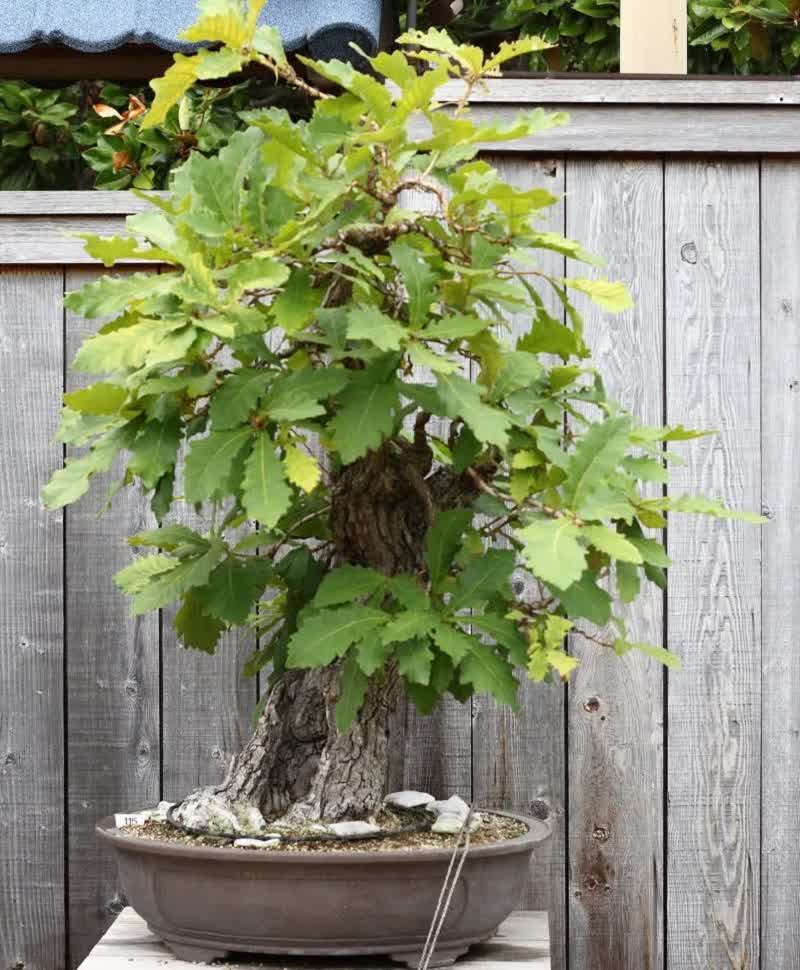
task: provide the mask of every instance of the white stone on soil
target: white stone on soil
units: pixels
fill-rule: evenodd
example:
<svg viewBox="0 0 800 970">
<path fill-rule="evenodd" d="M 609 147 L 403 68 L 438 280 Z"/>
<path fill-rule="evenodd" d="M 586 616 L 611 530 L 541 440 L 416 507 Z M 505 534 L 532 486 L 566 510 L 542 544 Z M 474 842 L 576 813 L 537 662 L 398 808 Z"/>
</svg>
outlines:
<svg viewBox="0 0 800 970">
<path fill-rule="evenodd" d="M 438 834 L 457 834 L 461 832 L 466 821 L 466 816 L 456 815 L 457 814 L 442 813 L 436 820 L 431 827 L 431 831 Z M 469 827 L 469 831 L 474 832 L 483 825 L 481 820 L 477 815 L 473 815 Z"/>
<path fill-rule="evenodd" d="M 468 804 L 457 795 L 445 800 L 435 801 L 426 806 L 426 810 L 438 816 L 431 829 L 434 833 L 443 834 L 456 834 L 461 831 L 469 815 L 470 809 Z M 472 832 L 481 827 L 482 819 L 478 813 L 473 813 L 469 828 Z"/>
<path fill-rule="evenodd" d="M 259 836 L 266 830 L 267 826 L 262 814 L 255 806 L 245 803 L 232 804 L 217 794 L 211 789 L 205 789 L 191 796 L 179 806 L 174 815 L 175 819 L 187 828 L 213 835 L 224 835 L 232 833 L 240 837 Z"/>
<path fill-rule="evenodd" d="M 280 844 L 280 839 L 276 838 L 268 841 L 245 838 L 234 840 L 234 847 L 241 848 L 247 848 L 262 849 L 274 847 Z"/>
<path fill-rule="evenodd" d="M 434 801 L 426 806 L 426 810 L 437 815 L 457 815 L 465 819 L 469 813 L 469 805 L 457 795 L 446 800 Z"/>
<path fill-rule="evenodd" d="M 366 836 L 380 833 L 381 829 L 378 826 L 368 822 L 360 821 L 353 821 L 349 822 L 344 822 L 334 823 L 328 826 L 328 830 L 333 834 L 340 837 L 353 836 Z"/>
<path fill-rule="evenodd" d="M 176 803 L 165 801 L 160 801 L 153 815 L 158 821 L 167 821 L 167 813 Z"/>
<path fill-rule="evenodd" d="M 391 793 L 385 797 L 385 803 L 390 806 L 394 807 L 407 809 L 422 808 L 427 806 L 436 801 L 433 795 L 422 792 L 409 790 Z"/>
</svg>

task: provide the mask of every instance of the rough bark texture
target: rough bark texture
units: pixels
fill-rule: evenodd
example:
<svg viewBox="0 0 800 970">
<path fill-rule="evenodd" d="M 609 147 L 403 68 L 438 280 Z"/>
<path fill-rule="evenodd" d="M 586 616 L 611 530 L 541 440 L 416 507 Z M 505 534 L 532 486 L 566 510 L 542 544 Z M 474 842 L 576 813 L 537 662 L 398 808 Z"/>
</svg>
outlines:
<svg viewBox="0 0 800 970">
<path fill-rule="evenodd" d="M 339 693 L 339 664 L 325 668 L 286 672 L 275 682 L 252 738 L 234 762 L 222 786 L 198 790 L 180 805 L 175 816 L 187 826 L 207 831 L 233 831 L 252 835 L 266 830 L 264 819 L 295 825 L 370 817 L 381 804 L 387 768 L 390 721 L 403 687 L 394 667 L 371 681 L 364 705 L 347 733 L 336 728 L 334 712 Z M 370 566 L 385 574 L 418 573 L 423 569 L 424 536 L 439 509 L 457 506 L 475 498 L 475 481 L 442 468 L 430 475 L 432 462 L 425 434 L 426 414 L 418 419 L 413 444 L 398 438 L 344 469 L 332 491 L 331 528 L 340 561 Z"/>
<path fill-rule="evenodd" d="M 188 827 L 206 831 L 258 834 L 266 830 L 265 820 L 298 826 L 324 821 L 328 822 L 368 817 L 380 807 L 387 766 L 390 716 L 399 699 L 400 683 L 394 670 L 371 682 L 362 710 L 348 731 L 340 733 L 335 724 L 335 707 L 339 692 L 339 670 L 337 665 L 306 671 L 288 671 L 276 681 L 251 739 L 234 761 L 226 780 L 218 787 L 200 789 L 183 802 L 175 814 Z"/>
</svg>

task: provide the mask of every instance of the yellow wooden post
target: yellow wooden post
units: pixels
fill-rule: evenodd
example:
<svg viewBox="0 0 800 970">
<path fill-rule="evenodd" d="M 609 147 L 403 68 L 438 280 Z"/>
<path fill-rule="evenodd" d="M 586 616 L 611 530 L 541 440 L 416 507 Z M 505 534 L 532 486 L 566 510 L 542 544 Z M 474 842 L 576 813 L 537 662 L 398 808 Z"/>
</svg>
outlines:
<svg viewBox="0 0 800 970">
<path fill-rule="evenodd" d="M 621 26 L 620 59 L 622 73 L 649 74 L 687 74 L 687 0 L 621 0 Z"/>
</svg>

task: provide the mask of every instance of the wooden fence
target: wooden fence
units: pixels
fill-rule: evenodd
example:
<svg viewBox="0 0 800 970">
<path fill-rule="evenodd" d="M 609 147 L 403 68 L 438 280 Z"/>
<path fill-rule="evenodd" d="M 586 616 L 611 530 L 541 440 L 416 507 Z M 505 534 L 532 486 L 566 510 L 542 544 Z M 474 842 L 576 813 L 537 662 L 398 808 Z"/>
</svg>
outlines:
<svg viewBox="0 0 800 970">
<path fill-rule="evenodd" d="M 683 672 L 671 675 L 644 657 L 613 658 L 575 642 L 581 664 L 568 687 L 529 686 L 518 718 L 480 697 L 467 707 L 452 703 L 426 721 L 409 716 L 405 738 L 396 743 L 392 782 L 548 816 L 555 826 L 551 850 L 539 863 L 525 903 L 550 912 L 554 970 L 795 970 L 800 964 L 800 713 L 800 493 L 798 475 L 800 378 L 800 101 L 791 82 L 723 82 L 701 96 L 696 81 L 619 81 L 497 82 L 483 97 L 494 116 L 521 102 L 566 104 L 576 116 L 573 125 L 491 159 L 520 185 L 543 185 L 564 196 L 549 223 L 608 258 L 608 274 L 631 282 L 637 308 L 617 318 L 587 310 L 589 336 L 615 394 L 645 420 L 718 428 L 721 434 L 686 447 L 687 463 L 676 471 L 678 489 L 710 492 L 736 506 L 765 510 L 773 521 L 762 529 L 735 523 L 671 519 L 667 540 L 674 563 L 666 596 L 650 593 L 631 617 L 639 638 L 667 644 L 683 658 Z M 38 492 L 63 453 L 53 440 L 61 394 L 75 379 L 65 367 L 87 327 L 63 309 L 62 296 L 99 272 L 63 232 L 90 227 L 112 232 L 139 203 L 125 194 L 0 195 L 0 810 L 0 967 L 53 970 L 78 963 L 122 904 L 109 861 L 96 847 L 92 824 L 105 813 L 179 796 L 199 783 L 217 780 L 246 733 L 257 690 L 239 676 L 248 643 L 233 638 L 215 659 L 182 651 L 157 616 L 132 619 L 109 578 L 129 557 L 121 538 L 148 519 L 142 500 L 123 495 L 110 516 L 98 518 L 103 496 L 89 498 L 62 516 L 44 513 Z"/>
</svg>

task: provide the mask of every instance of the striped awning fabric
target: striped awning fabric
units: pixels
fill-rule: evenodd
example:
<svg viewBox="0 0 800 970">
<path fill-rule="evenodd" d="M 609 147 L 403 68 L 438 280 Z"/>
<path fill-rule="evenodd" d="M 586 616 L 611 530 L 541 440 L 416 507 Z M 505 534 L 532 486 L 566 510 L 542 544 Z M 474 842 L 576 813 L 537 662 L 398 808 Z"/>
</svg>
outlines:
<svg viewBox="0 0 800 970">
<path fill-rule="evenodd" d="M 152 44 L 168 50 L 191 50 L 191 46 L 178 40 L 179 32 L 193 22 L 196 16 L 195 0 L 43 0 L 0 0 L 0 53 L 18 52 L 41 43 L 60 44 L 86 52 L 108 51 L 128 43 Z M 347 58 L 353 54 L 349 43 L 354 41 L 368 53 L 374 53 L 377 48 L 380 32 L 382 0 L 269 0 L 262 21 L 280 29 L 287 50 L 309 48 L 313 56 L 320 58 Z"/>
</svg>

